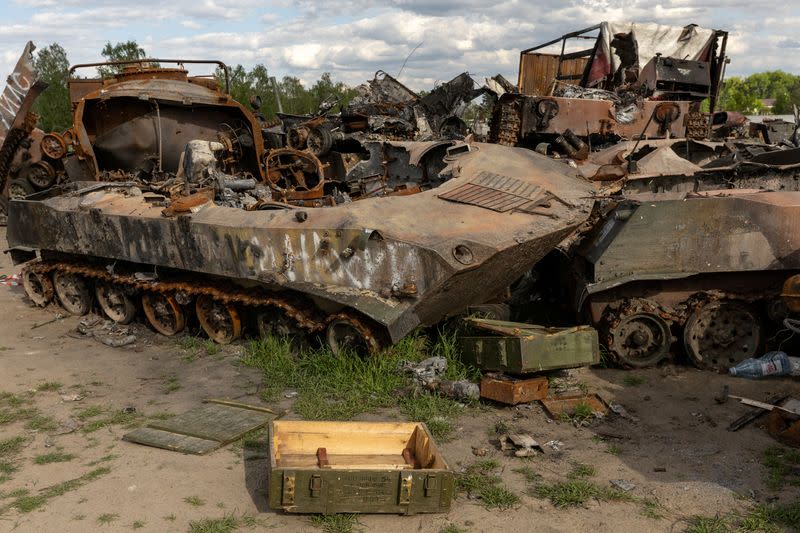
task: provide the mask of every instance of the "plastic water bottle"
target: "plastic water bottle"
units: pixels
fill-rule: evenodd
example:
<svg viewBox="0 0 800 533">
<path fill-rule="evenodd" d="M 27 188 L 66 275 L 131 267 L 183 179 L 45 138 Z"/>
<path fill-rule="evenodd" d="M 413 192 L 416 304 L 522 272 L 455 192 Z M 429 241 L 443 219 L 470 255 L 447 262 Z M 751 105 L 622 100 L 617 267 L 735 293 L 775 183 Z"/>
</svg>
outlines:
<svg viewBox="0 0 800 533">
<path fill-rule="evenodd" d="M 773 375 L 787 375 L 791 373 L 792 367 L 790 360 L 786 353 L 781 351 L 772 351 L 759 358 L 750 358 L 744 360 L 734 367 L 729 369 L 729 374 L 735 376 L 753 379 Z"/>
</svg>

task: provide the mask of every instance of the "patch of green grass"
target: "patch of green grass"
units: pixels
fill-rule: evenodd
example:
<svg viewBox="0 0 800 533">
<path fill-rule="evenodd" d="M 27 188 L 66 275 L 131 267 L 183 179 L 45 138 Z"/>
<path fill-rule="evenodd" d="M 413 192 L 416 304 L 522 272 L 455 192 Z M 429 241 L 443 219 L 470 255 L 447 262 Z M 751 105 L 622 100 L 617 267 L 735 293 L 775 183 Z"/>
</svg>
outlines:
<svg viewBox="0 0 800 533">
<path fill-rule="evenodd" d="M 4 458 L 13 456 L 20 452 L 27 441 L 26 436 L 18 436 L 0 440 L 0 458 Z"/>
<path fill-rule="evenodd" d="M 119 457 L 119 455 L 115 454 L 109 454 L 107 455 L 102 457 L 96 460 L 87 463 L 87 466 L 95 466 L 104 462 L 108 462 Z"/>
<path fill-rule="evenodd" d="M 238 442 L 236 447 L 240 449 L 244 448 L 249 449 L 265 449 L 268 444 L 267 437 L 268 439 L 266 427 L 247 432 Z"/>
<path fill-rule="evenodd" d="M 613 455 L 619 455 L 622 453 L 622 449 L 617 445 L 613 444 L 609 444 L 606 449 L 605 452 Z"/>
<path fill-rule="evenodd" d="M 506 488 L 498 485 L 488 485 L 483 487 L 479 490 L 478 495 L 487 509 L 508 509 L 520 503 L 520 499 L 517 495 Z"/>
<path fill-rule="evenodd" d="M 459 402 L 442 396 L 438 394 L 433 393 L 408 397 L 400 400 L 400 409 L 407 418 L 411 420 L 425 423 L 432 434 L 438 441 L 443 442 L 449 440 L 455 428 L 455 421 L 465 410 Z"/>
<path fill-rule="evenodd" d="M 17 508 L 20 512 L 27 513 L 42 507 L 48 500 L 62 495 L 68 492 L 75 490 L 104 475 L 112 471 L 107 467 L 101 467 L 86 473 L 81 476 L 46 488 L 36 495 L 23 495 L 15 499 L 11 506 Z"/>
<path fill-rule="evenodd" d="M 357 515 L 353 514 L 338 514 L 334 515 L 314 515 L 310 517 L 310 521 L 313 526 L 327 533 L 354 533 L 362 530 L 357 526 L 360 526 Z"/>
<path fill-rule="evenodd" d="M 90 421 L 85 424 L 82 429 L 82 433 L 91 433 L 106 427 L 116 425 L 120 425 L 126 428 L 133 427 L 139 417 L 134 413 L 129 413 L 122 410 L 116 410 L 110 411 L 106 409 L 101 412 L 103 416 L 98 418 L 99 415 L 93 414 Z"/>
<path fill-rule="evenodd" d="M 501 467 L 500 463 L 493 459 L 485 459 L 474 463 L 465 468 L 464 472 L 457 475 L 456 480 L 456 487 L 458 491 L 479 498 L 487 509 L 497 508 L 506 509 L 518 504 L 520 500 L 518 496 L 506 488 L 500 485 L 501 479 L 495 472 Z"/>
<path fill-rule="evenodd" d="M 593 410 L 590 404 L 585 401 L 583 401 L 576 403 L 571 413 L 563 412 L 560 417 L 561 421 L 573 422 L 577 422 L 579 423 L 589 419 L 593 416 Z"/>
<path fill-rule="evenodd" d="M 410 336 L 382 354 L 363 359 L 351 354 L 337 356 L 325 349 L 306 351 L 295 354 L 289 339 L 269 337 L 253 341 L 246 348 L 241 363 L 260 369 L 265 374 L 263 400 L 270 402 L 277 400 L 285 389 L 293 389 L 299 392 L 292 409 L 306 419 L 319 420 L 348 420 L 362 413 L 397 405 L 406 417 L 413 420 L 426 422 L 438 440 L 445 438 L 454 430 L 454 419 L 463 413 L 464 409 L 458 402 L 433 394 L 422 394 L 403 397 L 396 392 L 409 385 L 410 378 L 397 370 L 400 360 L 419 361 L 432 354 L 442 355 L 448 359 L 447 379 L 457 379 L 472 376 L 472 370 L 459 361 L 455 339 L 445 335 L 432 345 L 422 336 Z"/>
<path fill-rule="evenodd" d="M 98 516 L 97 521 L 100 525 L 106 525 L 117 520 L 119 517 L 119 515 L 115 513 L 104 513 Z"/>
<path fill-rule="evenodd" d="M 174 522 L 176 519 L 176 515 L 172 514 L 171 514 L 163 517 L 163 519 L 167 521 Z"/>
<path fill-rule="evenodd" d="M 531 466 L 526 465 L 521 467 L 513 469 L 513 472 L 521 474 L 525 479 L 529 483 L 534 483 L 539 480 L 541 476 L 535 472 Z"/>
<path fill-rule="evenodd" d="M 60 382 L 54 381 L 46 382 L 39 384 L 36 388 L 37 391 L 56 391 L 60 390 L 63 386 Z"/>
<path fill-rule="evenodd" d="M 197 507 L 205 505 L 206 502 L 198 496 L 194 495 L 193 496 L 185 497 L 183 501 L 193 506 Z"/>
<path fill-rule="evenodd" d="M 623 383 L 627 386 L 635 387 L 641 385 L 645 382 L 645 379 L 640 376 L 632 374 L 628 374 L 623 378 Z"/>
<path fill-rule="evenodd" d="M 191 362 L 204 355 L 213 356 L 218 354 L 221 349 L 220 345 L 210 339 L 206 338 L 197 337 L 189 335 L 184 337 L 179 340 L 179 345 L 184 350 L 184 354 L 180 357 L 187 362 Z"/>
<path fill-rule="evenodd" d="M 167 376 L 162 376 L 162 389 L 165 394 L 169 394 L 178 390 L 182 387 L 177 376 L 171 375 Z"/>
<path fill-rule="evenodd" d="M 35 414 L 26 424 L 25 428 L 34 431 L 52 431 L 58 428 L 59 424 L 54 417 L 39 414 Z"/>
<path fill-rule="evenodd" d="M 14 463 L 7 461 L 0 461 L 0 475 L 8 475 L 13 473 L 17 471 L 18 467 Z"/>
<path fill-rule="evenodd" d="M 5 392 L 0 392 L 0 425 L 4 425 L 23 420 L 29 420 L 40 412 L 34 408 L 29 406 L 31 402 L 30 398 Z"/>
<path fill-rule="evenodd" d="M 592 498 L 604 501 L 634 501 L 634 497 L 620 490 L 601 487 L 584 479 L 570 479 L 572 480 L 548 484 L 541 484 L 534 487 L 531 494 L 539 498 L 549 500 L 555 507 L 562 508 L 581 506 Z"/>
<path fill-rule="evenodd" d="M 12 491 L 7 494 L 6 497 L 11 498 L 17 498 L 28 495 L 30 491 L 26 488 L 20 488 Z"/>
<path fill-rule="evenodd" d="M 106 408 L 99 406 L 95 405 L 83 409 L 76 414 L 76 416 L 79 420 L 83 421 L 100 416 L 106 412 Z"/>
<path fill-rule="evenodd" d="M 583 478 L 592 477 L 596 475 L 596 468 L 590 465 L 582 463 L 574 463 L 572 468 L 568 475 L 568 479 L 579 479 Z"/>
<path fill-rule="evenodd" d="M 641 506 L 640 513 L 644 516 L 655 520 L 659 520 L 665 517 L 664 509 L 656 500 L 648 498 L 644 498 L 639 501 Z"/>
<path fill-rule="evenodd" d="M 131 525 L 132 529 L 139 529 L 143 528 L 146 524 L 146 522 L 141 520 L 136 520 L 138 521 L 134 521 Z"/>
<path fill-rule="evenodd" d="M 690 526 L 687 528 L 686 533 L 729 533 L 732 529 L 728 519 L 725 517 L 715 516 L 717 517 L 695 517 L 690 520 Z"/>
<path fill-rule="evenodd" d="M 58 451 L 45 454 L 37 455 L 34 459 L 34 463 L 40 465 L 48 464 L 52 463 L 67 462 L 73 460 L 76 456 L 73 454 L 67 453 L 63 453 Z"/>
<path fill-rule="evenodd" d="M 763 452 L 762 463 L 767 469 L 767 484 L 769 488 L 776 491 L 781 489 L 786 485 L 800 486 L 800 450 L 795 450 L 781 446 L 776 445 L 768 448 Z"/>
</svg>

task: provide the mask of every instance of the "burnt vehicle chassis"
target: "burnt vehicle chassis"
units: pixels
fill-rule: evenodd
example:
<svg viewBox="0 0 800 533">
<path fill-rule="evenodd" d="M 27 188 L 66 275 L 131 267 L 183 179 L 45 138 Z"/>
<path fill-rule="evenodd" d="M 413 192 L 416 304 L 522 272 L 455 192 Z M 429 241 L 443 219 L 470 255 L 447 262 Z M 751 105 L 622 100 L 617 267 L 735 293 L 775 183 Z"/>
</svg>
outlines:
<svg viewBox="0 0 800 533">
<path fill-rule="evenodd" d="M 302 335 L 322 333 L 334 352 L 346 347 L 366 353 L 398 340 L 418 326 L 431 325 L 472 305 L 493 301 L 520 275 L 583 222 L 591 210 L 591 185 L 562 165 L 527 150 L 455 141 L 403 142 L 360 135 L 351 137 L 319 159 L 308 146 L 303 151 L 281 145 L 283 137 L 217 87 L 213 79 L 186 76 L 186 70 L 152 67 L 166 60 L 143 60 L 108 80 L 79 80 L 70 86 L 76 100 L 75 121 L 63 159 L 64 176 L 60 185 L 10 203 L 8 237 L 14 263 L 24 262 L 23 283 L 30 300 L 42 306 L 55 299 L 71 314 L 86 314 L 95 300 L 108 317 L 123 324 L 135 319 L 140 307 L 151 327 L 168 336 L 182 331 L 193 314 L 209 337 L 222 344 L 238 338 L 249 328 L 258 334 Z"/>
<path fill-rule="evenodd" d="M 598 184 L 599 200 L 590 219 L 579 231 L 544 259 L 516 292 L 517 309 L 524 314 L 533 301 L 549 304 L 555 322 L 588 321 L 598 328 L 611 356 L 625 367 L 650 367 L 682 351 L 693 364 L 702 368 L 727 368 L 746 358 L 757 356 L 791 311 L 785 298 L 799 293 L 788 280 L 800 270 L 800 241 L 796 230 L 800 216 L 800 149 L 739 143 L 702 142 L 683 139 L 623 143 L 593 155 L 594 163 L 581 166 L 581 173 Z"/>
</svg>

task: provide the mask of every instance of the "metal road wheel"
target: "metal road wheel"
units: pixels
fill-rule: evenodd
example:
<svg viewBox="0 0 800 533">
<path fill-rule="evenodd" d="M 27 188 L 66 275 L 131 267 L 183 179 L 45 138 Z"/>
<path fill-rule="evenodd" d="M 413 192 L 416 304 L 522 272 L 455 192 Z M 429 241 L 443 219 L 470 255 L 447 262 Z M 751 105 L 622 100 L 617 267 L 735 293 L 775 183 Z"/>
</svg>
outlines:
<svg viewBox="0 0 800 533">
<path fill-rule="evenodd" d="M 154 293 L 146 292 L 142 296 L 142 304 L 144 312 L 151 326 L 163 335 L 171 336 L 177 334 L 185 328 L 186 324 L 186 314 L 183 307 L 176 300 L 173 294 Z"/>
<path fill-rule="evenodd" d="M 653 366 L 669 355 L 669 350 L 672 340 L 669 325 L 657 314 L 646 312 L 637 312 L 624 317 L 613 327 L 609 329 L 610 350 L 614 353 L 620 362 L 627 366 L 639 368 Z"/>
<path fill-rule="evenodd" d="M 24 289 L 28 297 L 35 305 L 43 307 L 52 300 L 54 293 L 54 289 L 53 282 L 47 274 L 40 273 L 30 269 L 25 269 L 22 274 L 22 280 Z"/>
<path fill-rule="evenodd" d="M 106 316 L 115 322 L 121 324 L 128 324 L 133 321 L 136 315 L 136 306 L 132 297 L 126 292 L 124 288 L 107 283 L 96 283 L 95 293 L 98 303 Z"/>
<path fill-rule="evenodd" d="M 239 313 L 233 304 L 219 301 L 208 295 L 202 295 L 197 298 L 195 307 L 197 316 L 201 326 L 208 336 L 217 343 L 223 344 L 227 344 L 239 338 L 242 332 L 242 325 Z"/>
<path fill-rule="evenodd" d="M 35 190 L 31 184 L 24 178 L 18 178 L 11 181 L 8 185 L 8 198 L 15 199 L 23 198 L 35 192 Z"/>
<path fill-rule="evenodd" d="M 292 337 L 296 335 L 303 335 L 306 333 L 299 328 L 294 320 L 285 313 L 281 308 L 269 307 L 259 311 L 256 316 L 256 323 L 259 334 L 261 338 L 272 337 Z"/>
<path fill-rule="evenodd" d="M 686 351 L 694 364 L 701 368 L 714 368 L 734 366 L 743 360 L 757 355 L 761 340 L 762 325 L 758 314 L 748 305 L 743 302 L 730 300 L 713 302 L 698 308 L 691 314 L 684 327 L 683 339 Z"/>
<path fill-rule="evenodd" d="M 328 324 L 325 337 L 328 346 L 335 355 L 340 355 L 344 353 L 354 353 L 360 357 L 366 357 L 372 355 L 378 351 L 379 347 L 379 343 L 373 334 L 356 320 L 351 317 L 341 317 L 333 320 Z"/>
<path fill-rule="evenodd" d="M 59 301 L 64 309 L 71 314 L 80 316 L 86 314 L 90 311 L 92 299 L 89 283 L 85 278 L 79 275 L 57 271 L 53 276 L 54 289 Z"/>
</svg>

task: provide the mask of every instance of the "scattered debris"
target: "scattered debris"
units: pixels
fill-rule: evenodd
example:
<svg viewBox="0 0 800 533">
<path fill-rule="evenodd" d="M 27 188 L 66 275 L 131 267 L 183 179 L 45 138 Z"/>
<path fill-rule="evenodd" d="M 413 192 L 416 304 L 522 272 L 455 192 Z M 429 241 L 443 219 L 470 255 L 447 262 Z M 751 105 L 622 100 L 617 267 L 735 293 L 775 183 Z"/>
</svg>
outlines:
<svg viewBox="0 0 800 533">
<path fill-rule="evenodd" d="M 16 274 L 12 275 L 0 274 L 0 285 L 11 286 L 18 286 L 20 283 L 20 275 Z"/>
<path fill-rule="evenodd" d="M 130 333 L 132 328 L 118 324 L 110 320 L 105 320 L 99 317 L 93 316 L 82 318 L 75 331 L 86 337 L 91 337 L 105 345 L 111 347 L 120 347 L 132 344 L 138 340 L 136 336 Z"/>
<path fill-rule="evenodd" d="M 612 402 L 609 406 L 612 411 L 613 412 L 624 419 L 634 423 L 638 422 L 638 418 L 635 417 L 629 414 L 625 408 L 620 404 Z"/>
<path fill-rule="evenodd" d="M 761 408 L 757 408 L 752 410 L 733 421 L 727 428 L 730 431 L 737 431 L 743 427 L 751 423 L 760 417 L 765 415 L 768 411 Z M 788 395 L 778 394 L 769 398 L 766 403 L 773 405 L 778 404 L 788 398 Z"/>
<path fill-rule="evenodd" d="M 608 412 L 609 407 L 599 395 L 595 394 L 588 395 L 566 395 L 552 396 L 542 400 L 541 403 L 549 417 L 555 420 L 559 420 L 565 417 L 569 417 L 575 414 L 576 409 L 586 411 L 584 419 L 599 413 L 602 416 Z"/>
<path fill-rule="evenodd" d="M 456 381 L 441 379 L 447 368 L 447 361 L 444 357 L 434 356 L 419 362 L 400 361 L 398 367 L 401 371 L 411 374 L 415 385 L 419 390 L 436 391 L 447 397 L 462 401 L 478 399 L 480 394 L 478 385 L 466 379 Z"/>
<path fill-rule="evenodd" d="M 613 479 L 609 481 L 613 486 L 625 492 L 629 492 L 633 490 L 636 486 L 636 485 L 628 481 L 620 479 Z"/>
<path fill-rule="evenodd" d="M 76 393 L 77 394 L 61 394 L 60 397 L 63 402 L 73 402 L 80 401 L 84 399 L 84 396 Z"/>
<path fill-rule="evenodd" d="M 506 435 L 501 436 L 499 440 L 500 449 L 505 452 L 509 452 L 517 457 L 526 457 L 535 456 L 545 451 L 540 444 L 528 434 L 521 434 L 511 433 Z"/>
<path fill-rule="evenodd" d="M 530 379 L 517 378 L 503 374 L 489 373 L 483 376 L 480 383 L 480 397 L 511 405 L 516 405 L 546 398 L 548 391 L 548 379 L 544 377 L 528 378 Z"/>
<path fill-rule="evenodd" d="M 58 428 L 54 431 L 53 431 L 52 435 L 60 435 L 72 433 L 81 427 L 82 423 L 75 419 L 70 418 L 60 424 Z"/>
<path fill-rule="evenodd" d="M 65 317 L 61 313 L 57 313 L 52 319 L 38 323 L 36 323 L 30 328 L 32 329 L 36 329 L 45 325 L 53 323 L 59 320 L 61 320 Z"/>
<path fill-rule="evenodd" d="M 258 406 L 237 403 L 226 400 L 217 400 L 211 399 L 201 406 L 169 419 L 151 422 L 145 427 L 139 428 L 124 435 L 122 440 L 170 450 L 202 455 L 241 438 L 244 434 L 264 426 L 273 418 L 275 413 L 269 409 Z"/>
<path fill-rule="evenodd" d="M 417 363 L 408 361 L 401 361 L 398 366 L 402 370 L 411 374 L 414 380 L 422 387 L 429 388 L 439 382 L 441 374 L 442 376 L 447 368 L 447 361 L 444 357 L 437 356 L 426 359 Z"/>
<path fill-rule="evenodd" d="M 559 452 L 564 445 L 563 441 L 557 440 L 551 440 L 547 442 L 546 441 L 545 445 L 555 452 Z"/>
</svg>

